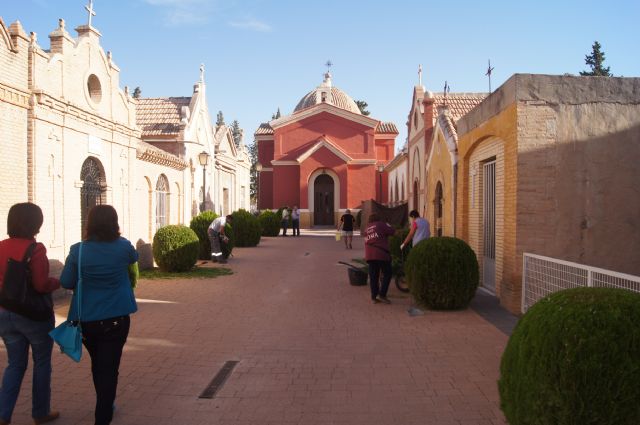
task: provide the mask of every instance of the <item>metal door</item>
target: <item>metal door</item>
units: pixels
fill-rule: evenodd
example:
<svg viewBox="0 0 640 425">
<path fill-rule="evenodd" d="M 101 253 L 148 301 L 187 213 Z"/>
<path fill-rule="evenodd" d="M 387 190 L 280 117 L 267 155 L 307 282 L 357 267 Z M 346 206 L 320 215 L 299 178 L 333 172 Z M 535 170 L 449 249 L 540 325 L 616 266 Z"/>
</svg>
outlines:
<svg viewBox="0 0 640 425">
<path fill-rule="evenodd" d="M 334 182 L 330 175 L 322 174 L 315 179 L 314 186 L 314 225 L 334 225 Z"/>
<path fill-rule="evenodd" d="M 106 202 L 105 195 L 106 184 L 104 175 L 101 164 L 97 159 L 89 157 L 84 162 L 81 169 L 81 174 L 80 178 L 82 182 L 82 186 L 80 190 L 81 202 L 81 224 L 82 232 L 84 232 L 89 212 L 93 206 L 104 204 Z"/>
<path fill-rule="evenodd" d="M 496 201 L 495 160 L 484 164 L 483 169 L 483 278 L 482 283 L 484 287 L 492 292 L 495 292 L 495 230 L 496 216 L 495 211 Z"/>
</svg>

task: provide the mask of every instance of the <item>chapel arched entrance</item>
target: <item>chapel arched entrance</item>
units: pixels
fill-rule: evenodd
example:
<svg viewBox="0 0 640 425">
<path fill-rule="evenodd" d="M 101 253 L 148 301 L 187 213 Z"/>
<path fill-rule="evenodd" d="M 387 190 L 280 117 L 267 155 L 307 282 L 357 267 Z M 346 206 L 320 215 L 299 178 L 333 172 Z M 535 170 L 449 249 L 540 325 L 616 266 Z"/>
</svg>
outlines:
<svg viewBox="0 0 640 425">
<path fill-rule="evenodd" d="M 82 166 L 80 178 L 82 185 L 80 192 L 81 202 L 81 229 L 84 231 L 89 211 L 92 207 L 106 203 L 106 180 L 103 166 L 97 158 L 89 157 L 84 162 Z"/>
<path fill-rule="evenodd" d="M 315 178 L 314 183 L 314 225 L 334 225 L 334 196 L 335 186 L 333 178 L 327 174 L 321 174 Z"/>
</svg>

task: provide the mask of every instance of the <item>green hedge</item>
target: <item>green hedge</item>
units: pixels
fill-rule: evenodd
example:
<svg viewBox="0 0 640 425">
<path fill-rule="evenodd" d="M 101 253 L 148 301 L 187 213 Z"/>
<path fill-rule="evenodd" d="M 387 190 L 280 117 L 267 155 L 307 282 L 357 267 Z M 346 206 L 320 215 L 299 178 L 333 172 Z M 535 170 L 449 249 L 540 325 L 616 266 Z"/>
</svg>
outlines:
<svg viewBox="0 0 640 425">
<path fill-rule="evenodd" d="M 160 269 L 167 272 L 181 272 L 190 270 L 195 264 L 198 258 L 199 244 L 199 239 L 195 232 L 191 229 L 182 225 L 168 225 L 159 229 L 154 236 L 153 241 L 153 256 Z"/>
<path fill-rule="evenodd" d="M 270 210 L 264 210 L 258 217 L 260 223 L 261 231 L 262 236 L 274 237 L 279 235 L 281 223 L 281 216 L 274 212 Z"/>
<path fill-rule="evenodd" d="M 211 260 L 211 250 L 210 241 L 208 235 L 208 229 L 214 219 L 218 217 L 218 215 L 211 211 L 205 211 L 191 219 L 190 228 L 197 234 L 199 241 L 199 254 L 198 258 L 202 260 Z"/>
<path fill-rule="evenodd" d="M 222 252 L 224 259 L 228 259 L 231 254 L 235 245 L 235 237 L 233 227 L 229 224 L 225 224 L 225 234 L 228 238 L 228 242 L 221 245 Z"/>
<path fill-rule="evenodd" d="M 240 209 L 232 214 L 233 218 L 232 225 L 233 229 L 235 246 L 242 247 L 251 247 L 256 246 L 259 244 L 261 236 L 261 227 L 258 218 L 249 212 L 243 209 Z"/>
<path fill-rule="evenodd" d="M 499 385 L 502 409 L 510 425 L 541 424 L 584 425 L 635 425 L 640 423 L 640 294 L 621 289 L 605 288 L 576 288 L 555 293 L 533 305 L 520 320 L 513 333 L 502 356 Z"/>
<path fill-rule="evenodd" d="M 406 278 L 412 295 L 418 303 L 428 308 L 445 310 L 466 308 L 475 294 L 479 281 L 479 269 L 477 259 L 472 249 L 462 240 L 450 237 L 432 237 L 421 242 L 412 248 L 405 265 Z"/>
<path fill-rule="evenodd" d="M 401 253 L 400 246 L 408 234 L 410 229 L 398 229 L 396 233 L 389 238 L 389 243 L 390 251 L 392 259 L 392 267 L 394 275 L 402 274 L 404 262 L 406 262 L 411 251 L 411 244 L 405 246 Z"/>
</svg>

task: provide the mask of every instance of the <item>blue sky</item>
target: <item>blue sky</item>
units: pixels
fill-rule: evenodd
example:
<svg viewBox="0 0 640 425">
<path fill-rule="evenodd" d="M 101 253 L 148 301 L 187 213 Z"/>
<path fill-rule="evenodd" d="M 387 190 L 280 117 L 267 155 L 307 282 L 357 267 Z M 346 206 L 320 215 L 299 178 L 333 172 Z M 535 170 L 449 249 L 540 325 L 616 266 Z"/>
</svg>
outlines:
<svg viewBox="0 0 640 425">
<path fill-rule="evenodd" d="M 515 73 L 576 74 L 585 68 L 584 55 L 589 53 L 594 39 L 601 43 L 606 54 L 606 63 L 615 75 L 640 76 L 640 1 L 529 1 L 333 0 L 317 1 L 259 0 L 94 0 L 97 15 L 92 23 L 103 33 L 102 44 L 121 69 L 121 86 L 140 86 L 144 97 L 188 96 L 199 76 L 199 64 L 205 62 L 209 106 L 214 121 L 217 110 L 223 110 L 227 122 L 237 118 L 247 134 L 247 143 L 260 122 L 269 120 L 279 106 L 284 114 L 291 112 L 300 98 L 320 83 L 328 58 L 334 63 L 332 70 L 334 84 L 356 99 L 368 101 L 373 118 L 395 122 L 401 132 L 396 145 L 402 145 L 406 136 L 406 122 L 419 63 L 424 67 L 423 82 L 430 91 L 441 91 L 446 79 L 453 92 L 483 92 L 489 89 L 485 73 L 489 57 L 494 67 L 492 85 L 494 89 Z M 57 25 L 57 18 L 65 18 L 69 30 L 87 22 L 86 0 L 3 0 L 0 4 L 0 15 L 7 24 L 19 19 L 27 31 L 37 31 L 42 47 L 48 48 L 47 36 Z"/>
</svg>

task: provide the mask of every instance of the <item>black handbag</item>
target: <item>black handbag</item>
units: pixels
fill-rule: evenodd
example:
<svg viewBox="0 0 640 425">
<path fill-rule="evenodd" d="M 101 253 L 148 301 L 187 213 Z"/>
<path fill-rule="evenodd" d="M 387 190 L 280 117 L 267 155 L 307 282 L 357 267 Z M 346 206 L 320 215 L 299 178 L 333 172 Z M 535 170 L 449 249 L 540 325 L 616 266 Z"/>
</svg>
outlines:
<svg viewBox="0 0 640 425">
<path fill-rule="evenodd" d="M 3 285 L 0 291 L 0 306 L 8 310 L 35 321 L 45 321 L 51 319 L 53 312 L 53 301 L 50 293 L 43 294 L 36 291 L 33 286 L 30 265 L 31 257 L 36 245 L 35 241 L 27 249 L 21 261 L 19 261 L 9 258 L 6 265 L 5 273 L 3 277 Z"/>
</svg>

